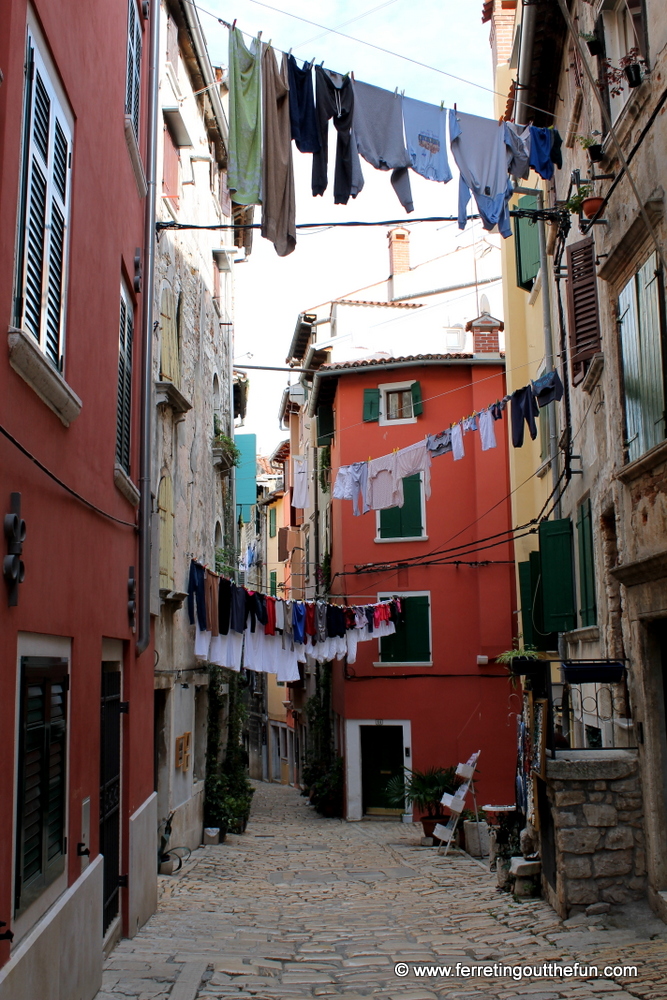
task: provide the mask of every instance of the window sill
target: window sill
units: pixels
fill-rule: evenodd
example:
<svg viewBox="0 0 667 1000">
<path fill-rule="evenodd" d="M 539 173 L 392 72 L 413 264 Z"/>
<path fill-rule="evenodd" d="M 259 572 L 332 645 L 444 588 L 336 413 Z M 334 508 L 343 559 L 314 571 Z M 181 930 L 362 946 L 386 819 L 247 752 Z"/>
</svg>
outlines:
<svg viewBox="0 0 667 1000">
<path fill-rule="evenodd" d="M 114 482 L 116 486 L 123 495 L 134 507 L 138 506 L 140 499 L 140 492 L 130 478 L 119 464 L 115 462 L 114 471 Z"/>
<path fill-rule="evenodd" d="M 433 667 L 433 661 L 415 661 L 393 662 L 387 662 L 380 661 L 372 663 L 374 667 L 390 668 L 403 667 Z"/>
<path fill-rule="evenodd" d="M 144 198 L 148 191 L 145 173 L 134 130 L 134 126 L 131 116 L 125 114 L 124 123 L 125 138 L 140 199 Z"/>
<path fill-rule="evenodd" d="M 423 536 L 416 536 L 384 537 L 375 537 L 373 542 L 381 544 L 391 543 L 412 542 L 429 541 L 429 536 L 421 535 Z"/>
<path fill-rule="evenodd" d="M 9 360 L 12 367 L 59 418 L 67 428 L 78 416 L 82 407 L 82 402 L 42 352 L 36 340 L 29 334 L 20 329 L 10 327 L 8 336 Z"/>
<path fill-rule="evenodd" d="M 390 419 L 384 418 L 380 415 L 378 422 L 379 426 L 389 427 L 401 425 L 414 424 L 418 422 L 418 417 Z"/>
<path fill-rule="evenodd" d="M 156 406 L 165 405 L 170 407 L 176 414 L 184 414 L 193 408 L 190 402 L 173 383 L 167 380 L 155 381 L 156 395 Z"/>
<path fill-rule="evenodd" d="M 650 471 L 657 466 L 663 463 L 667 462 L 667 439 L 652 448 L 642 456 L 625 466 L 615 474 L 615 478 L 621 482 L 628 483 L 638 478 L 645 473 Z"/>
<path fill-rule="evenodd" d="M 581 385 L 582 391 L 590 395 L 598 384 L 604 369 L 604 354 L 598 351 L 591 359 L 590 364 Z"/>
<path fill-rule="evenodd" d="M 551 467 L 551 459 L 545 459 L 536 471 L 536 476 L 541 479 L 545 476 Z"/>
<path fill-rule="evenodd" d="M 567 643 L 590 642 L 599 641 L 600 635 L 600 631 L 598 625 L 579 628 L 562 634 L 564 639 Z"/>
</svg>

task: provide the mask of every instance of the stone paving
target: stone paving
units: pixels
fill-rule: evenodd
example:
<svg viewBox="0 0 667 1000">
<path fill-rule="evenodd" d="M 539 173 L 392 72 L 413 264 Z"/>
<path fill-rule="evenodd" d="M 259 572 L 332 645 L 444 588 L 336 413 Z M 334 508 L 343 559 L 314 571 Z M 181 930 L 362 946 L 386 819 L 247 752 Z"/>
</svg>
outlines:
<svg viewBox="0 0 667 1000">
<path fill-rule="evenodd" d="M 518 902 L 495 888 L 495 875 L 462 852 L 439 858 L 434 848 L 421 848 L 419 826 L 378 822 L 351 823 L 319 817 L 294 788 L 258 783 L 251 818 L 245 836 L 230 836 L 222 846 L 200 848 L 177 876 L 160 878 L 160 909 L 132 940 L 123 940 L 107 960 L 99 1000 L 133 997 L 143 1000 L 252 1000 L 376 996 L 394 1000 L 483 1000 L 519 998 L 527 1000 L 631 1000 L 667 1000 L 667 928 L 642 905 L 606 916 L 578 917 L 563 923 L 541 899 Z M 516 977 L 493 970 L 493 963 L 514 967 L 557 962 L 599 967 L 599 975 Z M 456 964 L 490 968 L 489 977 L 456 975 Z M 443 969 L 419 978 L 414 966 L 452 965 L 449 978 Z M 605 966 L 638 967 L 638 975 L 604 975 Z M 405 963 L 409 972 L 404 978 L 395 973 L 395 963 Z"/>
</svg>

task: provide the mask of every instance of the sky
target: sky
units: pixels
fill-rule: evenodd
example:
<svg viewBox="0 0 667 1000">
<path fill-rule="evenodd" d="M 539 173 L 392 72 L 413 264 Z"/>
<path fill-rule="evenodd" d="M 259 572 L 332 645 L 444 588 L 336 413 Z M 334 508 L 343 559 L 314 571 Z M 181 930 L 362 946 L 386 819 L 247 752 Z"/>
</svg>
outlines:
<svg viewBox="0 0 667 1000">
<path fill-rule="evenodd" d="M 297 60 L 313 60 L 341 73 L 353 71 L 356 79 L 429 102 L 488 117 L 493 117 L 492 68 L 488 26 L 481 23 L 482 0 L 386 0 L 376 3 L 371 0 L 321 0 L 317 3 L 295 0 L 280 7 L 251 0 L 206 0 L 197 6 L 213 65 L 228 65 L 228 32 L 207 11 L 231 23 L 236 18 L 238 29 L 252 37 L 262 30 L 262 41 L 272 41 L 275 50 L 292 51 Z M 252 254 L 247 262 L 235 266 L 235 361 L 240 369 L 245 364 L 283 366 L 299 313 L 388 276 L 387 225 L 362 229 L 328 229 L 298 234 L 296 250 L 286 258 L 278 258 L 272 245 L 255 231 Z M 366 185 L 356 199 L 343 206 L 333 206 L 333 167 L 329 171 L 330 184 L 323 197 L 313 198 L 310 189 L 311 157 L 294 150 L 297 223 L 410 220 L 392 189 L 389 175 L 361 161 Z M 288 373 L 248 371 L 250 386 L 248 412 L 241 433 L 256 433 L 259 454 L 269 454 L 285 436 L 278 426 L 278 409 L 283 388 L 291 381 Z M 410 172 L 415 209 L 411 217 L 456 215 L 458 182 L 450 153 L 454 179 L 447 185 L 427 181 Z M 447 253 L 470 235 L 461 236 L 456 224 L 411 225 L 411 266 Z M 354 37 L 346 38 L 308 23 L 300 18 Z M 330 157 L 334 156 L 335 140 L 330 136 Z M 401 55 L 431 67 L 416 66 Z M 447 284 L 445 264 L 442 284 Z"/>
</svg>

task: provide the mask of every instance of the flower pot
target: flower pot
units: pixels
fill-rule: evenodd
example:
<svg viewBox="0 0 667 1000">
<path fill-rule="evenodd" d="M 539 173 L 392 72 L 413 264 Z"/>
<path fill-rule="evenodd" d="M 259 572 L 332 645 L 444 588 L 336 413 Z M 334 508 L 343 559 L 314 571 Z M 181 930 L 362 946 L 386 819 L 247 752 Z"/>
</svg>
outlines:
<svg viewBox="0 0 667 1000">
<path fill-rule="evenodd" d="M 589 146 L 587 150 L 589 158 L 592 163 L 597 163 L 602 161 L 603 157 L 603 149 L 601 144 L 594 144 Z"/>
<path fill-rule="evenodd" d="M 586 218 L 590 219 L 594 217 L 601 208 L 604 202 L 604 198 L 600 197 L 585 198 L 582 204 L 582 211 Z"/>
<path fill-rule="evenodd" d="M 602 56 L 604 55 L 602 44 L 600 39 L 596 37 L 596 38 L 586 40 L 586 44 L 591 55 L 592 56 Z"/>
<path fill-rule="evenodd" d="M 569 683 L 617 683 L 623 680 L 625 673 L 625 667 L 623 663 L 601 663 L 596 663 L 572 665 L 563 664 L 563 678 Z"/>
<path fill-rule="evenodd" d="M 439 823 L 446 824 L 448 821 L 449 817 L 443 816 L 430 816 L 426 815 L 419 818 L 422 825 L 423 831 L 425 837 L 432 837 L 435 826 Z"/>
<path fill-rule="evenodd" d="M 636 88 L 641 84 L 642 78 L 641 67 L 639 63 L 632 63 L 624 67 L 624 72 L 630 88 Z"/>
</svg>

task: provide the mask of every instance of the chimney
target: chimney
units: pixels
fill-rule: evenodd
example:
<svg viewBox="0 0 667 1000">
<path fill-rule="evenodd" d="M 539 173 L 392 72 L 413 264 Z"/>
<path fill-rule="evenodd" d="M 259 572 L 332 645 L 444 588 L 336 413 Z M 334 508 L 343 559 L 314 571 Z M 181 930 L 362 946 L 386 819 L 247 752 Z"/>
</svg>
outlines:
<svg viewBox="0 0 667 1000">
<path fill-rule="evenodd" d="M 483 312 L 480 316 L 466 324 L 465 330 L 473 333 L 473 355 L 486 354 L 499 354 L 499 332 L 504 330 L 504 323 L 500 320 L 490 316 L 488 312 Z"/>
<path fill-rule="evenodd" d="M 510 60 L 514 37 L 516 9 L 516 0 L 487 0 L 483 5 L 482 22 L 491 21 L 490 44 L 492 51 L 492 63 L 494 68 L 499 65 L 507 64 Z"/>
<path fill-rule="evenodd" d="M 410 270 L 409 249 L 409 239 L 410 235 L 409 230 L 402 228 L 396 228 L 388 232 L 390 264 L 390 277 L 399 274 L 406 273 Z"/>
</svg>

